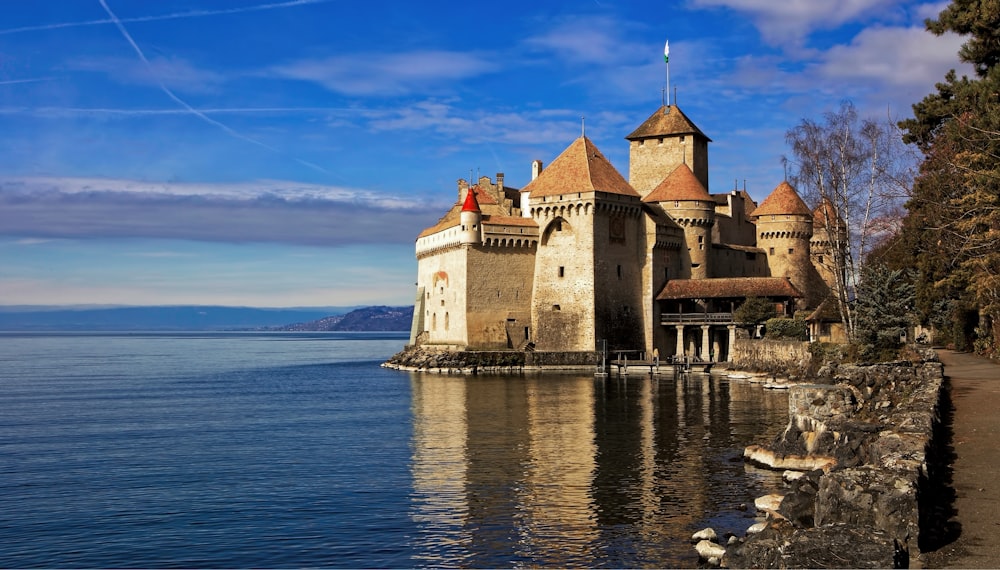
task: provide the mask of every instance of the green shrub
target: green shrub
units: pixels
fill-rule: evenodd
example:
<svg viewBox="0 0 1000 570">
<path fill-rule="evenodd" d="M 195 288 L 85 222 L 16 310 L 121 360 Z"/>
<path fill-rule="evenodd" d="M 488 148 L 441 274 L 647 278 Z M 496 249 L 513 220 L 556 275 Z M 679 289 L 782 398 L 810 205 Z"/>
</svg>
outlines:
<svg viewBox="0 0 1000 570">
<path fill-rule="evenodd" d="M 809 336 L 808 331 L 808 326 L 804 319 L 797 318 L 771 318 L 766 321 L 766 338 L 773 339 L 798 340 L 808 340 Z"/>
</svg>

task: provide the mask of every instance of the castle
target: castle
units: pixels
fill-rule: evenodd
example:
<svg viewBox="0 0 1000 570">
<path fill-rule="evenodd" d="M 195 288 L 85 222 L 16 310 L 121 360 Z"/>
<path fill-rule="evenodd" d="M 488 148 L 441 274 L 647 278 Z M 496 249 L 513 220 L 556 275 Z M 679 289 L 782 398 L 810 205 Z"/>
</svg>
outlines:
<svg viewBox="0 0 1000 570">
<path fill-rule="evenodd" d="M 662 106 L 629 135 L 629 170 L 627 181 L 585 135 L 575 140 L 544 169 L 540 160 L 532 164 L 532 180 L 520 190 L 506 186 L 501 172 L 494 182 L 484 175 L 475 184 L 459 179 L 457 203 L 433 226 L 426 229 L 416 238 L 417 290 L 410 344 L 445 350 L 528 350 L 570 353 L 593 353 L 604 340 L 609 349 L 694 357 L 709 361 L 726 361 L 737 334 L 732 312 L 748 297 L 770 298 L 781 315 L 818 307 L 830 292 L 829 240 L 814 239 L 814 227 L 828 212 L 809 208 L 791 185 L 782 181 L 759 206 L 741 189 L 715 195 L 708 192 L 708 137 L 675 105 Z"/>
</svg>

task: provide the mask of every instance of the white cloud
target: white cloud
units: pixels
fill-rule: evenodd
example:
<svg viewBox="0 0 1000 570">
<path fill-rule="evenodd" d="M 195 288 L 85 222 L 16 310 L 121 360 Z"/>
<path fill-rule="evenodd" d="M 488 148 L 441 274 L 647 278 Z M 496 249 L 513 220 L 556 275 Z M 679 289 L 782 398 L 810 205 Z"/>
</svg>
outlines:
<svg viewBox="0 0 1000 570">
<path fill-rule="evenodd" d="M 0 234 L 37 239 L 64 238 L 133 238 L 137 237 L 237 243 L 258 242 L 335 246 L 369 243 L 409 243 L 418 232 L 432 223 L 448 205 L 428 203 L 361 190 L 288 182 L 261 182 L 241 184 L 184 184 L 148 183 L 129 180 L 62 178 L 0 178 Z"/>
<path fill-rule="evenodd" d="M 628 40 L 624 28 L 628 27 L 627 22 L 605 17 L 586 17 L 567 20 L 548 27 L 544 33 L 529 38 L 524 42 L 527 47 L 549 51 L 563 61 L 575 65 L 613 65 L 635 58 L 648 51 Z"/>
<path fill-rule="evenodd" d="M 198 68 L 192 63 L 176 57 L 150 57 L 147 66 L 141 61 L 134 58 L 76 58 L 67 63 L 68 68 L 75 71 L 86 71 L 103 73 L 119 83 L 143 85 L 155 87 L 165 86 L 175 90 L 193 93 L 205 93 L 217 91 L 226 79 L 223 75 L 210 70 Z"/>
<path fill-rule="evenodd" d="M 915 15 L 919 18 L 921 22 L 926 19 L 936 19 L 940 14 L 951 2 L 947 0 L 917 6 L 915 10 Z"/>
<path fill-rule="evenodd" d="M 318 59 L 309 59 L 271 67 L 267 73 L 280 77 L 315 82 L 332 91 L 349 95 L 398 95 L 443 85 L 456 81 L 491 73 L 496 67 L 488 58 L 471 53 L 437 50 L 392 54 L 362 53 Z"/>
<path fill-rule="evenodd" d="M 863 30 L 847 45 L 834 46 L 824 54 L 816 69 L 823 77 L 837 81 L 879 82 L 891 87 L 908 88 L 918 87 L 927 89 L 942 79 L 948 69 L 958 67 L 957 53 L 964 40 L 961 36 L 950 34 L 936 36 L 921 28 L 893 28 L 876 27 Z"/>
<path fill-rule="evenodd" d="M 749 14 L 765 40 L 772 45 L 797 44 L 815 30 L 834 28 L 847 22 L 855 21 L 894 4 L 897 0 L 844 0 L 836 2 L 830 2 L 811 0 L 693 0 L 693 5 L 699 7 L 722 7 Z"/>
<path fill-rule="evenodd" d="M 366 113 L 371 127 L 378 131 L 395 131 L 399 130 L 422 131 L 430 130 L 444 136 L 459 139 L 467 143 L 476 143 L 487 141 L 499 143 L 527 144 L 542 143 L 553 140 L 569 142 L 574 138 L 579 129 L 580 121 L 578 114 L 567 110 L 550 109 L 533 111 L 498 111 L 468 110 L 440 101 L 425 101 L 380 111 L 370 111 Z"/>
</svg>

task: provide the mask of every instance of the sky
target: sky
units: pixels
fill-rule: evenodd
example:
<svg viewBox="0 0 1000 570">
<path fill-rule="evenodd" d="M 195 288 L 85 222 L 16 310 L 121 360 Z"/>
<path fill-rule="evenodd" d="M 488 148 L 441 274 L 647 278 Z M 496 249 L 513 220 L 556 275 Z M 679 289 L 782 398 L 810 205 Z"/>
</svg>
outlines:
<svg viewBox="0 0 1000 570">
<path fill-rule="evenodd" d="M 670 97 L 712 141 L 709 147 L 711 193 L 744 186 L 759 203 L 784 177 L 785 133 L 805 118 L 818 120 L 849 98 L 863 116 L 904 119 L 950 68 L 972 75 L 956 56 L 962 37 L 926 33 L 923 19 L 936 16 L 947 3 L 893 0 L 667 0 L 479 3 L 442 1 L 404 2 L 337 0 L 50 0 L 6 3 L 0 30 L 0 305 L 217 305 L 274 307 L 412 304 L 415 291 L 414 239 L 457 200 L 457 179 L 504 174 L 507 186 L 526 186 L 535 158 L 548 164 L 583 131 L 627 178 L 629 133 L 662 105 L 669 75 Z M 669 39 L 669 74 L 662 53 Z"/>
</svg>

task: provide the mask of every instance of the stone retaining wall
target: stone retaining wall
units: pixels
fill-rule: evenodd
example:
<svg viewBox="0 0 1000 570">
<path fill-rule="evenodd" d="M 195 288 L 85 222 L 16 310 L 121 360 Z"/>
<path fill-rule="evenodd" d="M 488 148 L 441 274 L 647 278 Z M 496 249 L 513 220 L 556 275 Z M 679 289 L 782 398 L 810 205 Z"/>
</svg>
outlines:
<svg viewBox="0 0 1000 570">
<path fill-rule="evenodd" d="M 933 450 L 939 421 L 939 403 L 942 396 L 943 368 L 932 353 L 921 363 L 901 362 L 822 369 L 814 383 L 791 386 L 789 397 L 789 425 L 770 445 L 748 447 L 745 456 L 768 467 L 783 469 L 794 459 L 804 471 L 817 466 L 793 481 L 761 532 L 740 539 L 730 546 L 721 563 L 731 568 L 742 567 L 788 568 L 803 567 L 906 567 L 941 522 L 930 515 L 941 507 L 932 501 L 947 494 L 936 488 L 946 483 L 938 480 Z"/>
<path fill-rule="evenodd" d="M 785 340 L 753 339 L 736 339 L 733 347 L 730 359 L 735 367 L 740 369 L 763 372 L 784 376 L 801 376 L 808 367 L 811 360 L 808 342 Z"/>
</svg>

